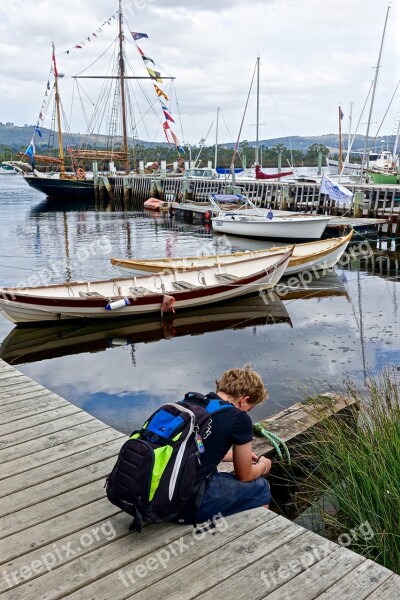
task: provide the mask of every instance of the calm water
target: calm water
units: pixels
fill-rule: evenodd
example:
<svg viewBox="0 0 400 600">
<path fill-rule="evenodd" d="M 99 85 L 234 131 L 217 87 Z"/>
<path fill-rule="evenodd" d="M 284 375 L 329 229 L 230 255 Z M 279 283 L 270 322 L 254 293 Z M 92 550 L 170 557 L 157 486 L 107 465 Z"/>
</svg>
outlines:
<svg viewBox="0 0 400 600">
<path fill-rule="evenodd" d="M 157 317 L 88 326 L 84 323 L 54 327 L 17 328 L 0 316 L 0 356 L 43 385 L 118 429 L 127 433 L 139 425 L 151 411 L 164 402 L 179 399 L 188 390 L 206 392 L 214 389 L 214 381 L 225 369 L 249 362 L 265 377 L 271 399 L 251 415 L 257 420 L 304 398 L 307 393 L 341 388 L 347 376 L 362 380 L 366 372 L 377 374 L 387 365 L 400 365 L 399 306 L 400 278 L 368 273 L 364 271 L 338 269 L 327 280 L 316 282 L 320 289 L 288 295 L 265 306 L 260 298 L 181 315 L 163 322 Z M 68 206 L 44 201 L 41 194 L 30 189 L 20 176 L 0 176 L 1 219 L 0 224 L 0 285 L 39 284 L 32 275 L 55 283 L 66 280 L 103 278 L 115 275 L 108 257 L 182 256 L 226 248 L 226 241 L 199 228 L 169 222 L 166 218 L 120 207 Z M 254 246 L 254 242 L 242 240 L 235 242 L 239 247 Z"/>
</svg>

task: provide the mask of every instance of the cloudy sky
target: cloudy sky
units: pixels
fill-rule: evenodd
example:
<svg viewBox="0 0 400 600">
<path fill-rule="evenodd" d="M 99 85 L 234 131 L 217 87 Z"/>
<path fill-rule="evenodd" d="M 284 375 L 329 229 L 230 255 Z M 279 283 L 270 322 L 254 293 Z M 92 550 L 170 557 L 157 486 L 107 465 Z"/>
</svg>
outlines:
<svg viewBox="0 0 400 600">
<path fill-rule="evenodd" d="M 354 102 L 353 123 L 357 122 L 373 78 L 388 2 L 372 0 L 336 0 L 332 2 L 317 0 L 174 0 L 123 0 L 127 30 L 146 32 L 150 38 L 138 42 L 144 52 L 155 60 L 158 70 L 174 76 L 179 109 L 170 82 L 165 81 L 164 88 L 171 97 L 171 112 L 176 121 L 175 132 L 181 140 L 197 143 L 211 129 L 207 142 L 212 145 L 215 137 L 215 119 L 217 107 L 221 108 L 220 141 L 236 141 L 257 55 L 261 56 L 261 139 L 288 135 L 316 135 L 337 131 L 337 111 L 340 103 L 345 114 L 344 126 L 346 130 L 350 104 Z M 71 77 L 90 65 L 110 45 L 116 34 L 116 19 L 94 38 L 92 34 L 117 10 L 117 0 L 2 0 L 0 7 L 0 122 L 12 121 L 17 125 L 36 122 L 49 76 L 51 41 L 55 41 L 59 72 L 66 74 L 61 84 L 65 112 L 72 117 L 72 131 L 86 131 L 84 112 L 77 103 L 79 93 Z M 397 33 L 400 29 L 400 0 L 392 0 L 371 131 L 376 132 L 400 78 L 400 46 Z M 131 91 L 137 98 L 136 116 L 139 136 L 153 141 L 163 139 L 158 105 L 157 116 L 146 108 L 143 93 Z M 96 82 L 81 80 L 80 94 L 86 103 L 85 111 L 88 116 L 95 102 Z M 250 101 L 241 139 L 255 139 L 255 95 Z M 400 98 L 398 89 L 381 131 L 384 135 L 394 133 Z M 130 39 L 127 54 L 135 75 L 146 75 L 142 62 Z M 106 55 L 85 74 L 103 74 L 111 54 Z M 155 95 L 149 82 L 142 82 L 145 93 L 154 103 Z M 91 40 L 81 50 L 73 47 L 89 36 Z M 360 132 L 365 132 L 366 114 Z M 44 125 L 51 123 L 49 112 Z"/>
</svg>

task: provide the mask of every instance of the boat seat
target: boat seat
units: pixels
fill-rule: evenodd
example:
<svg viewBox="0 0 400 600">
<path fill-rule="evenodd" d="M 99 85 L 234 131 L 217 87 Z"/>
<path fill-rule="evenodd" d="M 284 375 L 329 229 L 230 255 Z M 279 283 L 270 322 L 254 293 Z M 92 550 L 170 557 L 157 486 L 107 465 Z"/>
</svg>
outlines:
<svg viewBox="0 0 400 600">
<path fill-rule="evenodd" d="M 198 286 L 185 281 L 173 281 L 172 284 L 177 290 L 192 290 L 197 289 L 200 287 Z"/>
<path fill-rule="evenodd" d="M 105 296 L 95 291 L 91 292 L 87 292 L 81 291 L 79 292 L 79 296 L 83 298 L 94 297 L 99 297 L 104 298 Z"/>
<path fill-rule="evenodd" d="M 150 290 L 146 288 L 142 287 L 129 287 L 129 291 L 135 296 L 144 296 L 149 295 L 154 293 Z"/>
<path fill-rule="evenodd" d="M 231 274 L 225 273 L 217 273 L 215 274 L 216 278 L 217 278 L 224 282 L 232 282 L 237 280 L 239 278 L 236 276 Z"/>
</svg>

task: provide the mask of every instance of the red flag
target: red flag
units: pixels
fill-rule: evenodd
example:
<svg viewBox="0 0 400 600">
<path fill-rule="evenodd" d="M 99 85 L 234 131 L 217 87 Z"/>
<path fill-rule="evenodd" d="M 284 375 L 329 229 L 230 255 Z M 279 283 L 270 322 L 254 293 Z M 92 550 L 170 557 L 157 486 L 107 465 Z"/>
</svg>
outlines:
<svg viewBox="0 0 400 600">
<path fill-rule="evenodd" d="M 168 130 L 170 130 L 169 124 L 166 120 L 163 125 L 164 132 L 168 143 L 172 143 L 171 142 L 168 135 Z"/>
</svg>

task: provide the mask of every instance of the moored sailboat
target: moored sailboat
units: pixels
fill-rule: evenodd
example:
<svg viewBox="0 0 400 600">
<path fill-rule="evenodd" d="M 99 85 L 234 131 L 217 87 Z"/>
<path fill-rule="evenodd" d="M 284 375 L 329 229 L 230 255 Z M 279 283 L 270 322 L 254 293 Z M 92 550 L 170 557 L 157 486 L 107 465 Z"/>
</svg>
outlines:
<svg viewBox="0 0 400 600">
<path fill-rule="evenodd" d="M 80 144 L 75 144 L 71 137 L 65 143 L 65 130 L 69 131 L 69 125 L 62 121 L 66 111 L 62 107 L 60 92 L 60 81 L 64 76 L 58 69 L 54 43 L 52 52 L 51 71 L 54 77 L 53 91 L 48 81 L 45 96 L 33 136 L 23 158 L 29 159 L 31 166 L 30 173 L 23 166 L 21 169 L 28 184 L 51 198 L 80 199 L 94 199 L 99 176 L 106 177 L 105 188 L 111 191 L 122 188 L 121 177 L 130 173 L 135 161 L 135 148 L 139 141 L 133 107 L 129 105 L 129 99 L 136 96 L 129 91 L 129 80 L 151 80 L 162 109 L 160 120 L 164 120 L 162 127 L 167 143 L 175 145 L 178 157 L 184 152 L 177 137 L 172 130 L 170 123 L 174 121 L 167 106 L 168 96 L 159 86 L 165 80 L 173 80 L 150 68 L 150 63 L 156 64 L 138 46 L 137 41 L 142 38 L 148 38 L 147 34 L 131 32 L 133 42 L 148 73 L 144 76 L 130 75 L 127 71 L 128 64 L 125 47 L 124 19 L 122 9 L 122 0 L 119 0 L 119 8 L 112 18 L 117 20 L 116 48 L 107 75 L 92 75 L 80 74 L 73 77 L 77 87 L 80 79 L 99 80 L 108 80 L 109 92 L 101 90 L 97 104 L 93 108 L 93 114 L 88 124 L 88 133 Z M 48 104 L 47 96 L 54 96 L 55 105 L 53 113 L 51 135 L 57 137 L 57 145 L 49 155 L 36 153 L 35 141 L 39 145 L 37 136 L 42 137 L 41 129 Z M 82 112 L 86 114 L 86 110 L 82 107 Z M 82 48 L 79 44 L 74 48 Z M 111 17 L 107 22 L 111 24 Z"/>
</svg>

